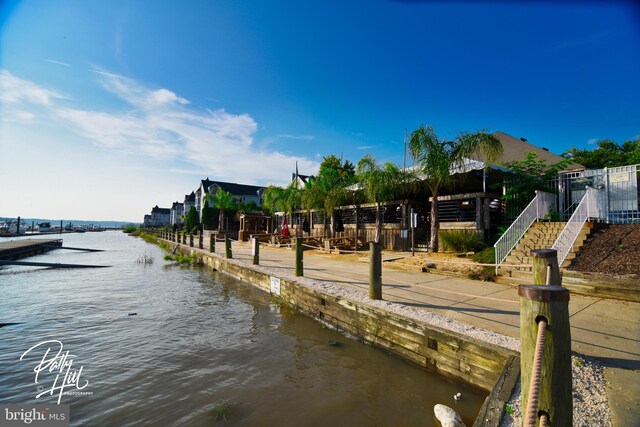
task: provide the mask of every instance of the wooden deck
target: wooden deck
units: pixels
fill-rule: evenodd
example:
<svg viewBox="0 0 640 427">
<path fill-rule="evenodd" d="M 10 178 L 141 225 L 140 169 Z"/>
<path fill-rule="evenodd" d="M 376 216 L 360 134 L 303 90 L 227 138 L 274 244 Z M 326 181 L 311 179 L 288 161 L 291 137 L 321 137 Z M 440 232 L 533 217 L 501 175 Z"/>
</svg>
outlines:
<svg viewBox="0 0 640 427">
<path fill-rule="evenodd" d="M 23 240 L 16 240 L 4 242 L 0 242 L 0 260 L 16 260 L 44 253 L 62 246 L 63 239 L 25 239 Z"/>
</svg>

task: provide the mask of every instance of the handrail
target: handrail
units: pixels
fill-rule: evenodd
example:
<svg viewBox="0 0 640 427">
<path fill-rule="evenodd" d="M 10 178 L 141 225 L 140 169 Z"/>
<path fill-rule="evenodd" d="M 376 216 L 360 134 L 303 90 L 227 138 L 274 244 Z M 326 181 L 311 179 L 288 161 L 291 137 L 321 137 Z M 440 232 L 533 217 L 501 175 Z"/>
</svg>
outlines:
<svg viewBox="0 0 640 427">
<path fill-rule="evenodd" d="M 604 193 L 591 187 L 587 187 L 587 189 L 576 209 L 564 228 L 552 246 L 552 249 L 556 249 L 558 254 L 558 264 L 560 267 L 572 249 L 574 244 L 584 225 L 590 218 L 603 218 L 603 202 L 602 197 Z"/>
<path fill-rule="evenodd" d="M 494 245 L 495 251 L 496 275 L 499 267 L 529 228 L 534 221 L 545 216 L 555 205 L 556 200 L 554 194 L 536 190 L 536 196 L 522 212 Z"/>
</svg>

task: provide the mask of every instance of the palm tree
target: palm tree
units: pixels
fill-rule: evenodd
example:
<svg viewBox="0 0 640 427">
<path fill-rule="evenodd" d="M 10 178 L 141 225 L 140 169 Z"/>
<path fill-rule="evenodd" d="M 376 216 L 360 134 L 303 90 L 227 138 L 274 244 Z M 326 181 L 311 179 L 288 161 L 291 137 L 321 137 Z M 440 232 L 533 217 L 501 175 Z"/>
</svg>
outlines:
<svg viewBox="0 0 640 427">
<path fill-rule="evenodd" d="M 215 207 L 219 209 L 219 216 L 218 227 L 219 231 L 224 231 L 225 209 L 231 209 L 234 205 L 234 201 L 233 201 L 231 193 L 225 191 L 221 188 L 218 188 L 216 194 L 207 194 L 205 198 L 206 202 L 211 202 Z"/>
<path fill-rule="evenodd" d="M 424 181 L 432 193 L 431 216 L 431 230 L 430 245 L 433 252 L 438 252 L 438 196 L 441 188 L 452 183 L 453 178 L 451 173 L 452 169 L 463 164 L 466 158 L 481 158 L 486 162 L 495 161 L 502 153 L 502 146 L 499 140 L 494 136 L 485 132 L 460 132 L 453 140 L 439 139 L 431 125 L 425 128 L 422 124 L 416 131 L 412 132 L 409 144 L 409 152 L 424 176 Z"/>
<path fill-rule="evenodd" d="M 327 215 L 331 220 L 331 236 L 335 231 L 335 208 L 347 202 L 349 195 L 353 192 L 347 188 L 355 183 L 354 168 L 353 164 L 347 160 L 343 162 L 343 160 L 334 155 L 329 155 L 324 158 L 320 166 L 318 176 L 310 181 L 305 187 L 302 193 L 302 204 L 305 209 L 322 209 L 324 213 L 324 226 L 323 228 L 326 232 L 326 221 Z"/>
<path fill-rule="evenodd" d="M 395 164 L 388 162 L 381 165 L 377 163 L 375 159 L 371 154 L 367 154 L 359 161 L 356 169 L 359 186 L 368 201 L 376 204 L 376 216 L 374 240 L 378 244 L 380 241 L 382 230 L 382 202 L 389 201 L 401 194 L 404 184 L 410 183 L 410 177 L 407 172 L 398 168 Z"/>
<path fill-rule="evenodd" d="M 294 208 L 301 205 L 301 191 L 298 187 L 298 182 L 294 180 L 288 187 L 284 188 L 273 185 L 269 185 L 265 190 L 263 194 L 263 204 L 265 207 L 273 212 L 280 211 L 284 212 L 284 215 L 293 213 Z"/>
</svg>

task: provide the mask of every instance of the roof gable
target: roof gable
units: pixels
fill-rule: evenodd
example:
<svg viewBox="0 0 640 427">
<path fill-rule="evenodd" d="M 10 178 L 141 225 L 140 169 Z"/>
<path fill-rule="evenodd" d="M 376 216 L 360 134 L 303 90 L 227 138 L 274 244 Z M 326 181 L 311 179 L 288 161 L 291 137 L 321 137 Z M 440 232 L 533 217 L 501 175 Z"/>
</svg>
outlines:
<svg viewBox="0 0 640 427">
<path fill-rule="evenodd" d="M 504 166 L 510 162 L 524 160 L 525 154 L 532 152 L 536 154 L 539 159 L 543 160 L 550 166 L 566 159 L 540 147 L 530 144 L 525 140 L 519 139 L 502 132 L 496 132 L 492 134 L 501 141 L 503 148 L 503 153 L 499 159 L 494 163 L 500 166 Z M 565 170 L 585 169 L 583 166 L 572 161 Z M 475 160 L 485 161 L 484 156 L 480 155 Z"/>
</svg>

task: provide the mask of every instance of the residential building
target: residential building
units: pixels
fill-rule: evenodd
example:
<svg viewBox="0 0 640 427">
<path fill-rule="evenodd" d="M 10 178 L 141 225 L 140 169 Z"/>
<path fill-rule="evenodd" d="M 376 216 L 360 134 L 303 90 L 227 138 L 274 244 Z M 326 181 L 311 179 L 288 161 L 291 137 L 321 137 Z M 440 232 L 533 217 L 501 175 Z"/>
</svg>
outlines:
<svg viewBox="0 0 640 427">
<path fill-rule="evenodd" d="M 183 219 L 184 211 L 184 204 L 176 201 L 172 205 L 170 213 L 170 224 L 173 225 L 178 225 L 184 223 L 184 217 Z"/>
<path fill-rule="evenodd" d="M 265 188 L 261 186 L 257 186 L 217 181 L 213 181 L 208 178 L 201 180 L 199 188 L 195 192 L 195 205 L 201 221 L 202 217 L 202 207 L 205 201 L 205 197 L 209 194 L 215 194 L 219 188 L 232 195 L 232 200 L 236 203 L 246 203 L 253 201 L 257 206 L 261 206 L 263 201 L 262 194 Z M 210 201 L 208 206 L 213 207 Z"/>
<path fill-rule="evenodd" d="M 186 216 L 189 212 L 191 208 L 196 206 L 196 197 L 195 192 L 192 191 L 190 194 L 186 195 L 185 196 L 183 203 L 183 214 Z"/>
<path fill-rule="evenodd" d="M 150 215 L 144 215 L 143 227 L 161 227 L 169 225 L 171 221 L 170 217 L 170 213 L 171 209 L 167 208 L 161 208 L 156 205 L 151 211 Z"/>
</svg>

